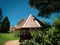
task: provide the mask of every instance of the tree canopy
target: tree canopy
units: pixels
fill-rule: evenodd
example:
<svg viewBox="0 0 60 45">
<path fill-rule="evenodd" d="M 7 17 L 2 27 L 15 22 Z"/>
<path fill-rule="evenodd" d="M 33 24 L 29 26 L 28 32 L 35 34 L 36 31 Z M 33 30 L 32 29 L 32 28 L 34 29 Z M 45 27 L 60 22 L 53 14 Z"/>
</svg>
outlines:
<svg viewBox="0 0 60 45">
<path fill-rule="evenodd" d="M 17 25 L 18 25 L 23 21 L 26 19 L 20 19 L 22 20 L 18 21 Z"/>
<path fill-rule="evenodd" d="M 59 19 L 60 21 L 60 17 L 59 15 L 57 19 L 55 19 L 54 23 L 53 21 L 53 26 L 56 26 L 54 27 L 60 30 L 60 23 Z"/>
<path fill-rule="evenodd" d="M 1 24 L 1 28 L 2 28 L 1 32 L 6 33 L 8 32 L 10 27 L 10 23 L 8 17 L 5 17 L 2 22 Z"/>
<path fill-rule="evenodd" d="M 30 6 L 36 8 L 39 12 L 38 16 L 49 18 L 51 13 L 58 12 L 60 11 L 60 0 L 29 0 L 29 2 Z"/>
<path fill-rule="evenodd" d="M 0 7 L 0 22 L 1 24 L 2 14 L 2 9 Z"/>
<path fill-rule="evenodd" d="M 0 29 L 1 31 L 1 26 L 2 14 L 2 9 L 0 7 Z"/>
</svg>

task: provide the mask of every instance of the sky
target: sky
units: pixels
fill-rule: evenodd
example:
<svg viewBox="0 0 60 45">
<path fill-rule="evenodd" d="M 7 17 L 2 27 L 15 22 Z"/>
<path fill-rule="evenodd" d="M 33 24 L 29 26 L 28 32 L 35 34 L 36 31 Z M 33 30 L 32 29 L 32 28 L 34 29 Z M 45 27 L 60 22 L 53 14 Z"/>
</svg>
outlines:
<svg viewBox="0 0 60 45">
<path fill-rule="evenodd" d="M 53 13 L 51 17 L 51 19 L 47 19 L 43 18 L 37 16 L 39 12 L 37 9 L 33 8 L 30 7 L 28 3 L 30 1 L 28 0 L 0 0 L 0 8 L 2 8 L 2 13 L 3 17 L 8 16 L 8 18 L 10 22 L 10 26 L 13 26 L 11 25 L 16 26 L 17 26 L 17 23 L 23 18 L 27 18 L 30 14 L 31 13 L 40 20 L 43 21 L 41 20 L 46 20 L 48 22 L 52 23 L 52 19 L 53 17 L 56 18 L 56 16 L 53 16 L 57 14 L 55 13 Z"/>
</svg>

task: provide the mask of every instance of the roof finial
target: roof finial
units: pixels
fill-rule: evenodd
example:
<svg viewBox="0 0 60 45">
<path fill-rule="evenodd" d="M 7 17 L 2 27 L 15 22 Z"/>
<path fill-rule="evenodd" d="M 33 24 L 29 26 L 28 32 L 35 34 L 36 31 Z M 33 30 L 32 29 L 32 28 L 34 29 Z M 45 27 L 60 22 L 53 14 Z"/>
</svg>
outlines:
<svg viewBox="0 0 60 45">
<path fill-rule="evenodd" d="M 32 12 L 30 14 L 32 17 Z"/>
</svg>

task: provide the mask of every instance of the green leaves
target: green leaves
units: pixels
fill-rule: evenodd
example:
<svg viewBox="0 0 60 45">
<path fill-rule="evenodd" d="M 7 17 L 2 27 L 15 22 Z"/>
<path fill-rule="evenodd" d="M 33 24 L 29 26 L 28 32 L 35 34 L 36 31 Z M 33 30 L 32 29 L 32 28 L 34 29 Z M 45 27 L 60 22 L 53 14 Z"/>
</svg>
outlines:
<svg viewBox="0 0 60 45">
<path fill-rule="evenodd" d="M 1 32 L 6 33 L 8 32 L 10 27 L 10 23 L 8 17 L 5 17 L 2 22 L 1 24 L 1 28 L 2 28 Z"/>
<path fill-rule="evenodd" d="M 60 16 L 58 16 L 58 18 L 54 20 L 53 25 L 54 27 L 55 25 L 55 29 L 56 27 L 59 31 L 60 29 Z M 60 14 L 59 13 L 59 15 L 60 15 Z"/>
<path fill-rule="evenodd" d="M 0 22 L 2 18 L 2 9 L 0 7 Z"/>
<path fill-rule="evenodd" d="M 51 13 L 58 12 L 60 11 L 60 0 L 30 0 L 29 3 L 30 6 L 36 8 L 39 12 L 38 16 L 45 17 L 45 18 L 49 18 L 51 15 Z"/>
<path fill-rule="evenodd" d="M 60 34 L 59 29 L 58 31 L 55 27 L 51 27 L 53 28 L 49 28 L 44 30 L 31 30 L 32 39 L 30 40 L 25 41 L 27 42 L 23 41 L 26 42 L 22 45 L 26 44 L 27 45 L 31 45 L 29 44 L 34 45 L 60 45 Z"/>
</svg>

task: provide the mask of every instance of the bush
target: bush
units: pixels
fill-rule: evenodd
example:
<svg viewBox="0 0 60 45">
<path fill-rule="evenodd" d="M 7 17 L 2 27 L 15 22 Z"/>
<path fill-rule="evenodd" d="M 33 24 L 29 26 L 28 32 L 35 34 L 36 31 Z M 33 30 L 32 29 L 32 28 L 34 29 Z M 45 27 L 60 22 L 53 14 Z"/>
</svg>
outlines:
<svg viewBox="0 0 60 45">
<path fill-rule="evenodd" d="M 20 30 L 13 32 L 15 33 L 15 37 L 20 37 Z"/>
<path fill-rule="evenodd" d="M 60 45 L 60 30 L 59 30 L 54 27 L 46 29 L 44 31 L 42 30 L 32 30 L 31 34 L 32 38 L 33 39 L 25 41 L 21 44 L 24 45 Z"/>
</svg>

